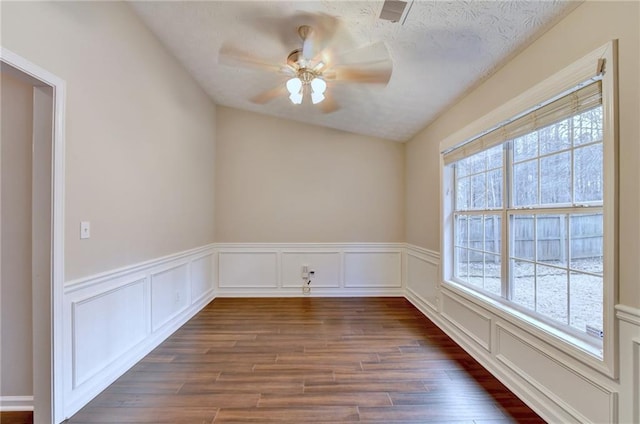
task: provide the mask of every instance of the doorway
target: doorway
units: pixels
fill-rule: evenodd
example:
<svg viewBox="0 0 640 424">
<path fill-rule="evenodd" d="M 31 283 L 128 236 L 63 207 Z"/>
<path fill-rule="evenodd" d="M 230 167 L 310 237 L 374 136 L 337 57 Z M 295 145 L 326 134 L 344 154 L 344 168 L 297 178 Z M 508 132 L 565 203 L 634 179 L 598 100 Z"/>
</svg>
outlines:
<svg viewBox="0 0 640 424">
<path fill-rule="evenodd" d="M 0 371 L 3 377 L 0 381 L 0 411 L 33 410 L 34 423 L 60 423 L 63 418 L 61 379 L 61 307 L 63 276 L 62 223 L 64 81 L 7 50 L 2 48 L 0 58 L 0 73 L 2 80 L 2 140 L 0 144 L 0 276 L 0 301 L 2 305 L 0 320 Z"/>
</svg>

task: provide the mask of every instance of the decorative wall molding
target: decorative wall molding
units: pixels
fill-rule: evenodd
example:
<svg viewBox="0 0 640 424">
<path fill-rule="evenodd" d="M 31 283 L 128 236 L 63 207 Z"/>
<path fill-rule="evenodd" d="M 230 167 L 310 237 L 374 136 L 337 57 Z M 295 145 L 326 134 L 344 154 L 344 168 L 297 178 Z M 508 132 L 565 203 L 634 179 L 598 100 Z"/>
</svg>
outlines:
<svg viewBox="0 0 640 424">
<path fill-rule="evenodd" d="M 305 283 L 302 274 L 302 267 L 307 266 L 310 271 L 314 271 L 311 280 L 309 296 L 404 296 L 403 257 L 405 250 L 405 243 L 227 243 L 216 245 L 218 265 L 217 296 L 303 296 L 302 288 Z"/>
<path fill-rule="evenodd" d="M 194 249 L 65 283 L 63 299 L 63 317 L 64 339 L 63 348 L 65 417 L 71 416 L 163 341 L 210 302 L 214 297 L 215 255 L 214 244 Z"/>
<path fill-rule="evenodd" d="M 72 387 L 75 389 L 113 362 L 118 357 L 124 354 L 142 340 L 148 334 L 144 310 L 138 307 L 145 304 L 148 296 L 147 280 L 143 278 L 131 282 L 114 289 L 105 292 L 92 295 L 80 300 L 71 302 L 72 316 L 71 328 L 72 338 Z M 104 316 L 113 316 L 118 320 L 104 320 Z M 104 333 L 109 336 L 103 338 Z"/>
<path fill-rule="evenodd" d="M 617 410 L 617 393 L 578 372 L 573 368 L 566 365 L 567 359 L 562 357 L 536 340 L 519 331 L 514 327 L 497 322 L 496 329 L 496 341 L 495 358 L 517 375 L 520 379 L 533 387 L 578 422 L 585 423 L 616 422 Z M 563 393 L 563 398 L 556 395 L 559 391 Z M 579 391 L 571 389 L 580 387 Z"/>
<path fill-rule="evenodd" d="M 419 255 L 426 257 L 425 259 L 438 266 L 440 262 L 440 256 L 439 252 L 431 250 L 415 245 L 406 243 L 405 246 L 408 254 Z"/>
<path fill-rule="evenodd" d="M 479 307 L 450 292 L 442 292 L 442 306 L 441 313 L 442 317 L 458 328 L 458 330 L 471 340 L 487 351 L 491 351 L 492 318 L 491 314 Z"/>
<path fill-rule="evenodd" d="M 437 266 L 427 267 L 427 258 L 435 262 L 439 256 L 407 244 L 406 283 L 406 298 L 416 307 L 548 422 L 623 423 L 640 422 L 640 324 L 640 311 L 623 305 L 616 306 L 620 336 L 618 342 L 620 380 L 609 374 L 611 370 L 594 367 L 588 360 L 577 359 L 576 354 L 559 348 L 554 336 L 540 329 L 534 328 L 502 309 L 502 305 L 472 295 L 456 285 L 441 283 L 441 275 L 432 271 Z M 434 298 L 439 299 L 438 308 L 425 295 L 435 292 Z M 591 356 L 585 352 L 580 352 L 584 356 Z"/>
<path fill-rule="evenodd" d="M 177 260 L 187 258 L 193 258 L 198 255 L 203 255 L 212 254 L 215 244 L 208 245 L 153 259 L 148 260 L 112 270 L 103 272 L 86 277 L 79 278 L 65 282 L 64 287 L 64 293 L 68 294 L 78 290 L 85 289 L 92 285 L 104 283 L 108 281 L 112 281 L 123 276 L 131 275 L 137 272 L 143 272 L 151 268 L 159 267 L 163 264 L 175 262 Z"/>
<path fill-rule="evenodd" d="M 619 326 L 619 335 L 620 341 L 619 345 L 620 369 L 620 407 L 619 422 L 623 423 L 640 423 L 640 417 L 640 314 L 640 310 L 623 305 L 617 305 L 616 307 Z M 624 406 L 629 404 L 629 408 Z"/>
<path fill-rule="evenodd" d="M 619 304 L 615 306 L 616 312 L 616 317 L 621 320 L 640 327 L 640 309 L 635 308 L 625 305 Z"/>
<path fill-rule="evenodd" d="M 34 411 L 34 400 L 33 396 L 0 396 L 0 412 L 28 411 Z"/>
<path fill-rule="evenodd" d="M 69 335 L 65 340 L 65 367 L 72 372 L 65 382 L 65 414 L 70 416 L 165 339 L 215 297 L 303 297 L 301 268 L 304 264 L 317 272 L 312 279 L 311 296 L 404 296 L 454 340 L 546 420 L 552 422 L 639 422 L 640 411 L 636 401 L 640 391 L 640 314 L 638 310 L 622 305 L 615 307 L 620 324 L 621 378 L 619 382 L 557 349 L 548 339 L 526 329 L 507 314 L 447 284 L 441 284 L 439 253 L 403 243 L 227 244 L 210 245 L 70 282 L 65 285 L 64 328 Z M 131 331 L 117 333 L 119 338 L 104 341 L 117 348 L 111 356 L 91 355 L 91 346 L 101 346 L 94 339 L 109 331 L 110 325 L 121 326 L 124 314 Z M 98 333 L 89 331 L 88 327 L 99 329 Z M 100 320 L 101 324 L 92 324 L 93 320 Z"/>
</svg>

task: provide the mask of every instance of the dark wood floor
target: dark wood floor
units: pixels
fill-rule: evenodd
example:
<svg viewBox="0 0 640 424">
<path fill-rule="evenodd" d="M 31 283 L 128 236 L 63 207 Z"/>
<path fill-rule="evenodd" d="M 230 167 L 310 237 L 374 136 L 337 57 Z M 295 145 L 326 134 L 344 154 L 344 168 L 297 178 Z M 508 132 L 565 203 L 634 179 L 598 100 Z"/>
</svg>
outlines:
<svg viewBox="0 0 640 424">
<path fill-rule="evenodd" d="M 16 412 L 0 412 L 0 424 L 33 424 L 33 412 L 27 411 L 20 411 Z"/>
<path fill-rule="evenodd" d="M 233 299 L 218 298 L 68 421 L 72 423 L 199 423 L 258 422 L 296 423 L 349 422 L 483 424 L 512 423 L 543 423 L 541 419 L 403 298 L 323 298 Z"/>
</svg>

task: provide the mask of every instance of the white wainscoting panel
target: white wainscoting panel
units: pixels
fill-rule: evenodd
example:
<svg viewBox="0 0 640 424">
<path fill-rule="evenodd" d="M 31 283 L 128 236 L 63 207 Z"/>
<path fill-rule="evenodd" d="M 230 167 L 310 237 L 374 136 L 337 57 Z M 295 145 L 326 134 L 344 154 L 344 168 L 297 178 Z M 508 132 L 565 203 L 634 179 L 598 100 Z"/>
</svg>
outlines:
<svg viewBox="0 0 640 424">
<path fill-rule="evenodd" d="M 291 288 L 299 288 L 303 286 L 302 271 L 302 266 L 307 265 L 309 269 L 315 271 L 315 275 L 312 277 L 311 284 L 312 290 L 317 287 L 338 288 L 341 284 L 341 256 L 339 251 L 329 252 L 292 252 L 284 251 L 282 254 L 282 268 L 281 272 L 282 280 L 282 287 Z"/>
<path fill-rule="evenodd" d="M 370 288 L 397 288 L 402 287 L 402 257 L 400 251 L 389 251 L 385 252 L 345 252 L 344 259 L 344 277 L 345 287 Z"/>
<path fill-rule="evenodd" d="M 151 304 L 152 330 L 155 331 L 167 323 L 190 305 L 190 284 L 188 276 L 188 264 L 185 263 L 180 265 L 151 274 Z"/>
<path fill-rule="evenodd" d="M 617 403 L 616 393 L 589 379 L 568 366 L 560 360 L 558 354 L 553 355 L 537 340 L 532 339 L 522 332 L 497 324 L 497 339 L 496 358 L 525 381 L 533 386 L 550 399 L 558 404 L 562 410 L 568 413 L 579 423 L 610 423 L 616 421 Z"/>
<path fill-rule="evenodd" d="M 191 284 L 191 303 L 197 302 L 214 289 L 214 280 L 213 257 L 212 253 L 206 255 L 192 260 L 190 264 Z"/>
<path fill-rule="evenodd" d="M 442 316 L 458 328 L 464 334 L 479 345 L 488 351 L 490 350 L 491 342 L 491 329 L 492 321 L 489 313 L 473 305 L 462 298 L 451 293 L 444 291 L 442 293 Z"/>
<path fill-rule="evenodd" d="M 616 314 L 619 321 L 620 385 L 621 385 L 619 418 L 621 423 L 640 423 L 640 309 L 633 308 L 625 305 L 616 305 Z"/>
<path fill-rule="evenodd" d="M 63 320 L 64 334 L 63 357 L 64 414 L 67 418 L 75 413 L 210 302 L 214 298 L 213 265 L 214 245 L 209 245 L 69 282 L 65 283 L 63 301 Z"/>
<path fill-rule="evenodd" d="M 218 280 L 217 296 L 367 296 L 378 295 L 403 296 L 403 273 L 402 268 L 404 249 L 403 243 L 225 243 L 217 246 Z M 303 293 L 302 266 L 306 265 L 316 273 L 311 279 L 311 293 Z"/>
<path fill-rule="evenodd" d="M 560 351 L 547 339 L 521 325 L 495 306 L 441 282 L 439 254 L 415 246 L 397 243 L 320 244 L 215 244 L 67 283 L 63 303 L 65 337 L 64 348 L 64 399 L 66 417 L 74 413 L 205 306 L 215 296 L 302 296 L 301 265 L 307 265 L 316 271 L 310 296 L 404 295 L 459 344 L 549 422 L 640 423 L 640 311 L 624 306 L 617 307 L 620 332 L 620 381 L 613 380 L 588 364 Z M 7 404 L 7 399 L 0 399 L 0 407 Z"/>
<path fill-rule="evenodd" d="M 406 283 L 407 290 L 411 291 L 413 295 L 417 296 L 429 307 L 435 311 L 438 311 L 439 295 L 439 282 L 440 278 L 439 271 L 439 259 L 434 252 L 428 252 L 425 254 L 410 246 L 407 249 L 407 260 Z"/>
<path fill-rule="evenodd" d="M 73 388 L 76 388 L 99 372 L 142 340 L 147 335 L 147 325 L 145 313 L 146 279 L 142 279 L 127 284 L 107 292 L 98 294 L 72 303 L 72 324 L 73 344 L 72 349 L 73 361 Z"/>
<path fill-rule="evenodd" d="M 276 288 L 278 284 L 278 255 L 276 252 L 266 251 L 240 252 L 219 252 L 219 268 L 218 285 L 222 288 Z"/>
</svg>

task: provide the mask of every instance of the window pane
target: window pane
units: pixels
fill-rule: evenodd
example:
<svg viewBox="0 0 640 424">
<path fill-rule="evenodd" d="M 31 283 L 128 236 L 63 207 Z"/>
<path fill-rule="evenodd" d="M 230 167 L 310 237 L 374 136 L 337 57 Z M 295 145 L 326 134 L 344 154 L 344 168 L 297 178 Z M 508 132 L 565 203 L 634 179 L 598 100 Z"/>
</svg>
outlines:
<svg viewBox="0 0 640 424">
<path fill-rule="evenodd" d="M 544 262 L 558 266 L 566 266 L 567 255 L 567 238 L 566 215 L 538 215 L 536 218 L 537 261 Z"/>
<path fill-rule="evenodd" d="M 484 249 L 483 238 L 484 240 L 483 229 L 483 216 L 469 216 L 469 247 L 475 249 L 482 250 Z"/>
<path fill-rule="evenodd" d="M 511 247 L 512 251 L 511 256 L 524 259 L 534 260 L 534 217 L 531 215 L 511 215 Z"/>
<path fill-rule="evenodd" d="M 468 175 L 469 173 L 468 159 L 466 158 L 465 158 L 460 160 L 455 163 L 455 169 L 456 177 L 458 178 L 463 177 Z"/>
<path fill-rule="evenodd" d="M 574 145 L 579 145 L 602 140 L 602 107 L 600 106 L 596 108 L 582 113 L 574 117 L 573 118 L 574 132 L 573 139 Z"/>
<path fill-rule="evenodd" d="M 534 205 L 538 203 L 538 176 L 537 161 L 535 160 L 514 165 L 513 186 L 513 203 L 515 207 Z"/>
<path fill-rule="evenodd" d="M 519 305 L 532 310 L 535 310 L 535 265 L 532 263 L 514 260 L 511 260 L 512 283 L 511 288 L 511 300 Z"/>
<path fill-rule="evenodd" d="M 480 288 L 483 288 L 484 264 L 484 257 L 483 253 L 479 252 L 470 251 L 469 258 L 469 276 L 467 281 L 471 284 Z"/>
<path fill-rule="evenodd" d="M 478 153 L 471 156 L 467 158 L 469 170 L 469 174 L 472 174 L 482 172 L 486 170 L 486 162 L 485 164 L 486 156 L 486 151 L 482 151 Z"/>
<path fill-rule="evenodd" d="M 570 120 L 567 119 L 538 130 L 539 141 L 540 145 L 540 154 L 542 155 L 569 148 L 571 145 L 569 137 L 569 130 Z"/>
<path fill-rule="evenodd" d="M 455 263 L 455 276 L 460 279 L 464 281 L 468 281 L 468 250 L 461 248 L 456 248 Z"/>
<path fill-rule="evenodd" d="M 536 310 L 541 314 L 564 324 L 568 324 L 567 296 L 568 298 L 568 278 L 566 270 L 540 265 L 536 265 Z"/>
<path fill-rule="evenodd" d="M 500 255 L 486 254 L 484 256 L 485 260 L 484 281 L 484 289 L 493 294 L 497 296 L 501 296 L 501 266 Z"/>
<path fill-rule="evenodd" d="M 486 215 L 484 219 L 485 219 L 485 245 L 484 250 L 488 252 L 496 253 L 500 253 L 501 229 L 501 217 L 498 215 Z"/>
<path fill-rule="evenodd" d="M 518 162 L 536 157 L 538 154 L 538 135 L 536 131 L 532 133 L 517 138 L 513 140 L 514 152 L 514 161 Z"/>
<path fill-rule="evenodd" d="M 540 174 L 541 204 L 571 203 L 571 159 L 569 151 L 541 158 L 540 163 Z"/>
<path fill-rule="evenodd" d="M 603 198 L 603 156 L 602 143 L 598 143 L 593 145 L 574 149 L 574 183 L 575 203 L 597 201 L 602 202 Z"/>
<path fill-rule="evenodd" d="M 456 217 L 455 236 L 455 242 L 456 246 L 468 247 L 468 227 L 467 229 L 468 221 L 468 217 L 464 215 L 459 215 Z"/>
<path fill-rule="evenodd" d="M 457 179 L 456 186 L 456 210 L 469 210 L 470 206 L 470 178 L 468 177 Z"/>
<path fill-rule="evenodd" d="M 504 148 L 502 144 L 487 150 L 487 169 L 489 170 L 497 168 L 501 168 L 503 165 L 503 154 Z"/>
<path fill-rule="evenodd" d="M 602 306 L 603 302 L 603 278 L 572 272 L 570 275 L 571 293 L 570 308 L 571 314 L 570 325 L 575 328 L 581 331 L 586 331 L 587 324 L 598 330 L 602 330 L 603 326 L 602 320 L 603 312 Z"/>
<path fill-rule="evenodd" d="M 502 169 L 496 169 L 498 170 L 490 171 L 487 175 L 487 208 L 493 209 L 502 207 L 502 192 L 503 180 Z"/>
<path fill-rule="evenodd" d="M 471 209 L 486 209 L 486 173 L 480 173 L 482 174 L 475 175 L 471 177 L 472 181 L 471 186 Z"/>
<path fill-rule="evenodd" d="M 603 215 L 601 214 L 576 214 L 570 216 L 571 258 L 570 269 L 601 274 L 603 273 Z"/>
</svg>

